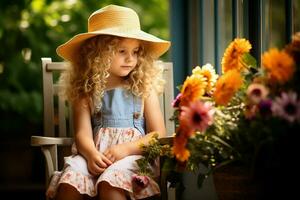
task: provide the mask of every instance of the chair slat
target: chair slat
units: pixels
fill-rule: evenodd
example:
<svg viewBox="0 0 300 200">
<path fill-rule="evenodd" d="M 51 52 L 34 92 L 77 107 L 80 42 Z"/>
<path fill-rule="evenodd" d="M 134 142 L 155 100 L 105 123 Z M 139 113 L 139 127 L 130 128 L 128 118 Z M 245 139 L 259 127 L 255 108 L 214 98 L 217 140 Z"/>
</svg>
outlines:
<svg viewBox="0 0 300 200">
<path fill-rule="evenodd" d="M 54 92 L 53 85 L 53 78 L 52 73 L 47 72 L 47 65 L 52 62 L 50 58 L 42 58 L 42 68 L 43 74 L 42 72 L 43 78 L 43 99 L 44 119 L 44 135 L 47 136 L 55 136 L 54 119 L 54 107 L 53 96 Z"/>
<path fill-rule="evenodd" d="M 65 101 L 60 95 L 58 98 L 58 113 L 59 129 L 59 137 L 65 137 L 67 136 L 66 121 L 66 108 L 67 110 L 66 106 Z"/>
<path fill-rule="evenodd" d="M 169 136 L 173 135 L 173 134 L 175 130 L 175 126 L 173 121 L 170 121 L 171 116 L 172 118 L 173 113 L 173 109 L 171 105 L 172 102 L 174 97 L 173 80 L 173 66 L 171 62 L 168 62 L 164 63 L 164 78 L 167 82 L 164 89 L 163 101 L 164 107 L 163 105 L 163 110 L 165 121 L 165 123 L 167 131 L 167 135 Z"/>
<path fill-rule="evenodd" d="M 52 63 L 48 63 L 46 69 L 48 72 L 55 71 L 61 71 L 66 70 L 67 66 L 66 63 L 62 62 L 50 62 Z"/>
<path fill-rule="evenodd" d="M 57 96 L 59 91 L 59 85 L 58 84 L 54 84 L 53 87 L 53 96 Z"/>
</svg>

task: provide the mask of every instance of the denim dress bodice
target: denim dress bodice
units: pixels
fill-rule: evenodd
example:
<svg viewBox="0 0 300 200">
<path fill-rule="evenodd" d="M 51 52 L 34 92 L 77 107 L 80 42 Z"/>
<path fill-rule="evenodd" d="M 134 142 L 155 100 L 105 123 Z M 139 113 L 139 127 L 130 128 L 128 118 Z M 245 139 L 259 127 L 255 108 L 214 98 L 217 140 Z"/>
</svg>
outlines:
<svg viewBox="0 0 300 200">
<path fill-rule="evenodd" d="M 93 133 L 97 133 L 100 128 L 106 128 L 110 127 L 117 128 L 131 128 L 129 127 L 135 128 L 140 131 L 145 136 L 145 127 L 144 118 L 141 114 L 142 104 L 141 98 L 135 96 L 127 90 L 123 88 L 116 88 L 114 89 L 105 91 L 104 95 L 102 99 L 102 106 L 99 112 L 94 115 L 92 118 Z"/>
</svg>

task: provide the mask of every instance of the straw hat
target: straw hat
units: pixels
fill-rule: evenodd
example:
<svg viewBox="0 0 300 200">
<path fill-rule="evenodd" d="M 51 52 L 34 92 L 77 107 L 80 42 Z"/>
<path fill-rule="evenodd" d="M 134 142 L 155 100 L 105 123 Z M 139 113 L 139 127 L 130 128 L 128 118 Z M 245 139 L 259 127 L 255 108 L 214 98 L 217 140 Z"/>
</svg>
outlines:
<svg viewBox="0 0 300 200">
<path fill-rule="evenodd" d="M 70 61 L 77 57 L 77 53 L 80 47 L 84 41 L 95 36 L 102 35 L 110 35 L 122 37 L 142 40 L 146 42 L 147 47 L 152 55 L 157 58 L 163 54 L 168 50 L 170 46 L 170 42 L 156 37 L 141 30 L 140 25 L 139 17 L 135 11 L 129 8 L 115 5 L 109 5 L 92 13 L 88 19 L 88 32 L 79 34 L 75 36 L 65 43 L 59 46 L 56 50 L 58 55 L 65 59 Z"/>
</svg>

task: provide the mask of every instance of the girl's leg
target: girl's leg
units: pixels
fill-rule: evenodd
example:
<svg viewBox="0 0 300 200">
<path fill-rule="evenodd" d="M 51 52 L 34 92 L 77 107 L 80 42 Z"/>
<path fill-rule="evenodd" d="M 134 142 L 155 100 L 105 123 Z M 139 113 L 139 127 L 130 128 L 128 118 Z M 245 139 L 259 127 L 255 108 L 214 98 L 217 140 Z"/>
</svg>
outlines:
<svg viewBox="0 0 300 200">
<path fill-rule="evenodd" d="M 83 200 L 83 195 L 82 195 L 72 186 L 68 184 L 63 183 L 59 185 L 58 192 L 55 199 L 58 200 Z"/>
<path fill-rule="evenodd" d="M 100 199 L 103 200 L 126 200 L 126 196 L 124 190 L 121 190 L 123 189 L 113 187 L 108 183 L 104 181 L 100 183 L 98 188 L 99 194 Z"/>
</svg>

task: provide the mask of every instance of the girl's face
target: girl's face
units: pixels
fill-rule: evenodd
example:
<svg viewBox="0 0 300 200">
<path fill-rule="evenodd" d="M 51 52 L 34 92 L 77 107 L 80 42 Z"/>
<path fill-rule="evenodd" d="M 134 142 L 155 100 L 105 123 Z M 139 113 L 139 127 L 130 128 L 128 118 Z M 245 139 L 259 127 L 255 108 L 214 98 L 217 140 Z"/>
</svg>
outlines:
<svg viewBox="0 0 300 200">
<path fill-rule="evenodd" d="M 138 40 L 134 39 L 122 39 L 119 44 L 116 51 L 114 56 L 113 57 L 111 66 L 109 70 L 110 76 L 117 77 L 121 78 L 126 76 L 136 67 L 138 58 L 138 53 L 140 46 L 140 44 Z"/>
</svg>

